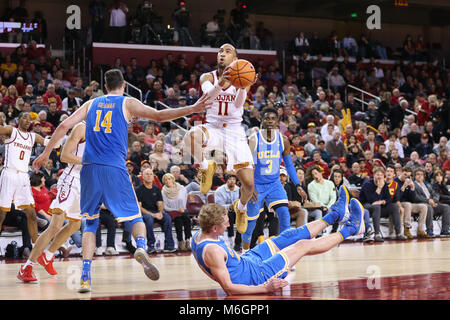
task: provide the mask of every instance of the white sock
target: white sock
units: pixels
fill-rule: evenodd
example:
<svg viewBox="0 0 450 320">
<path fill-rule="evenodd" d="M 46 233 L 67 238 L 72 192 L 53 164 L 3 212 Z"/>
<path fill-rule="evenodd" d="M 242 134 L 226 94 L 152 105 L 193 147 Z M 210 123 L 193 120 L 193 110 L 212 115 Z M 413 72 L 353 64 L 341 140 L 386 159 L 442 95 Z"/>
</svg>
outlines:
<svg viewBox="0 0 450 320">
<path fill-rule="evenodd" d="M 241 200 L 239 200 L 238 203 L 237 207 L 239 211 L 245 211 L 247 209 L 247 205 L 243 205 L 241 202 Z"/>
<path fill-rule="evenodd" d="M 33 267 L 34 266 L 34 262 L 32 262 L 32 261 L 28 259 L 24 266 L 23 265 L 24 270 L 28 265 L 29 267 L 29 265 Z"/>
<path fill-rule="evenodd" d="M 54 255 L 55 254 L 47 250 L 44 251 L 44 252 L 47 260 L 50 261 L 53 257 Z"/>
<path fill-rule="evenodd" d="M 208 160 L 204 159 L 203 160 L 200 164 L 200 168 L 203 169 L 208 169 L 208 164 L 209 166 Z"/>
<path fill-rule="evenodd" d="M 248 249 L 244 249 L 243 247 L 242 252 L 242 254 L 244 254 L 250 250 Z"/>
</svg>

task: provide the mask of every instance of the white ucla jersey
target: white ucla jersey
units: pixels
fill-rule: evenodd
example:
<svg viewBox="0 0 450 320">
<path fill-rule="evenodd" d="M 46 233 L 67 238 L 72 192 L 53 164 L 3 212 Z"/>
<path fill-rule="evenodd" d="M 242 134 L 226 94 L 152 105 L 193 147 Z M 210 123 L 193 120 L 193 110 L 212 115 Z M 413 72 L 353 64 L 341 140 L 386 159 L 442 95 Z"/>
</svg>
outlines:
<svg viewBox="0 0 450 320">
<path fill-rule="evenodd" d="M 208 109 L 206 113 L 206 121 L 209 123 L 218 123 L 237 124 L 241 124 L 242 120 L 243 110 L 243 106 L 236 106 L 235 101 L 237 95 L 237 91 L 236 87 L 230 85 L 227 87 L 222 89 L 219 94 L 212 103 L 211 108 Z M 213 79 L 212 85 L 218 83 L 217 69 L 211 72 Z"/>
<path fill-rule="evenodd" d="M 5 167 L 11 169 L 27 173 L 29 170 L 29 164 L 33 147 L 35 142 L 35 133 L 27 132 L 23 132 L 18 129 L 13 127 L 12 133 L 9 139 L 5 140 L 5 154 L 4 159 Z"/>
<path fill-rule="evenodd" d="M 73 164 L 68 164 L 68 165 L 64 170 L 60 178 L 60 180 L 65 180 L 66 176 L 68 178 L 70 177 L 79 179 L 80 177 L 80 173 L 82 166 L 81 164 L 77 165 Z M 85 149 L 86 141 L 82 140 L 77 146 L 73 152 L 71 153 L 74 155 L 78 157 L 82 158 Z"/>
</svg>

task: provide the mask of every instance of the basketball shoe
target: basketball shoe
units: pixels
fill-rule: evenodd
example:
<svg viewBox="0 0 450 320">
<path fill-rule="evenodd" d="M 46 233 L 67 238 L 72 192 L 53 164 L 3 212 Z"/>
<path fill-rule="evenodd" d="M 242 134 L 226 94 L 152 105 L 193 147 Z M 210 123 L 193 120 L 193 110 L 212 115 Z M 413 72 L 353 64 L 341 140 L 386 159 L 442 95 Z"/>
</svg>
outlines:
<svg viewBox="0 0 450 320">
<path fill-rule="evenodd" d="M 80 287 L 78 290 L 79 293 L 86 293 L 91 291 L 91 280 L 90 273 L 88 274 L 83 274 L 80 280 Z"/>
<path fill-rule="evenodd" d="M 34 273 L 31 265 L 26 266 L 28 267 L 23 268 L 23 265 L 22 265 L 17 275 L 17 278 L 22 281 L 26 283 L 30 282 L 34 282 L 38 280 L 37 279 Z"/>
<path fill-rule="evenodd" d="M 336 222 L 341 223 L 343 223 L 348 220 L 350 215 L 349 206 L 350 198 L 350 194 L 348 190 L 345 186 L 342 185 L 339 189 L 338 198 L 338 199 L 330 208 L 330 210 L 334 210 L 338 213 L 339 217 Z"/>
<path fill-rule="evenodd" d="M 217 164 L 212 160 L 208 160 L 208 168 L 206 169 L 199 169 L 202 174 L 201 182 L 200 185 L 200 189 L 201 193 L 206 194 L 211 188 L 212 184 L 213 176 L 215 173 L 217 168 Z"/>
<path fill-rule="evenodd" d="M 148 255 L 143 248 L 139 248 L 135 250 L 134 256 L 135 260 L 141 264 L 143 266 L 145 275 L 152 280 L 158 280 L 159 278 L 159 271 L 156 266 L 156 265 L 152 264 Z"/>
<path fill-rule="evenodd" d="M 363 234 L 365 230 L 364 215 L 364 208 L 360 202 L 356 198 L 352 198 L 349 205 L 350 215 L 348 219 L 345 223 L 344 228 L 348 230 L 349 236 L 353 236 Z"/>
<path fill-rule="evenodd" d="M 248 218 L 246 213 L 246 209 L 245 211 L 240 211 L 238 208 L 239 199 L 238 199 L 234 201 L 233 206 L 234 210 L 236 214 L 236 225 L 237 231 L 241 234 L 245 233 L 247 229 L 248 223 Z"/>
<path fill-rule="evenodd" d="M 47 272 L 51 275 L 57 275 L 57 273 L 53 266 L 54 257 L 51 258 L 53 259 L 47 260 L 46 256 L 44 252 L 42 252 L 40 256 L 37 258 L 37 262 L 42 266 L 44 267 Z"/>
</svg>

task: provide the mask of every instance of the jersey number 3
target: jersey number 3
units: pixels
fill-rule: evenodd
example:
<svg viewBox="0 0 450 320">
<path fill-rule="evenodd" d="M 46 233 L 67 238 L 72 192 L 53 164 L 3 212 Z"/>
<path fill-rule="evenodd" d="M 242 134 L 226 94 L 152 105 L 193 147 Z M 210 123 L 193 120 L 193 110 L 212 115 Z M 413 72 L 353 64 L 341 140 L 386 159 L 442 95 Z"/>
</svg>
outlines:
<svg viewBox="0 0 450 320">
<path fill-rule="evenodd" d="M 102 123 L 101 121 L 101 126 L 104 127 L 105 127 L 105 133 L 111 133 L 111 129 L 112 123 L 111 124 L 112 111 L 108 111 L 104 117 Z M 100 119 L 102 114 L 102 110 L 97 110 L 96 113 L 97 114 L 95 124 L 94 131 L 98 132 L 99 130 L 100 132 Z"/>
<path fill-rule="evenodd" d="M 219 108 L 218 115 L 221 115 L 228 116 L 228 102 L 225 102 L 219 101 Z M 224 111 L 223 115 L 222 113 L 222 104 L 225 104 Z"/>
</svg>

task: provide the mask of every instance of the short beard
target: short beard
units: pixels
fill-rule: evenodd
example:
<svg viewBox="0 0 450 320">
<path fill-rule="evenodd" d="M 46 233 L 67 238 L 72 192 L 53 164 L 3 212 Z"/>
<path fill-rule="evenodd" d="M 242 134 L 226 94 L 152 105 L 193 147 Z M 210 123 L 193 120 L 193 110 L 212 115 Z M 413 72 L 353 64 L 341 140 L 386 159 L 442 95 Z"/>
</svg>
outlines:
<svg viewBox="0 0 450 320">
<path fill-rule="evenodd" d="M 218 69 L 219 69 L 223 71 L 226 67 L 227 66 L 223 65 L 218 64 Z"/>
</svg>

